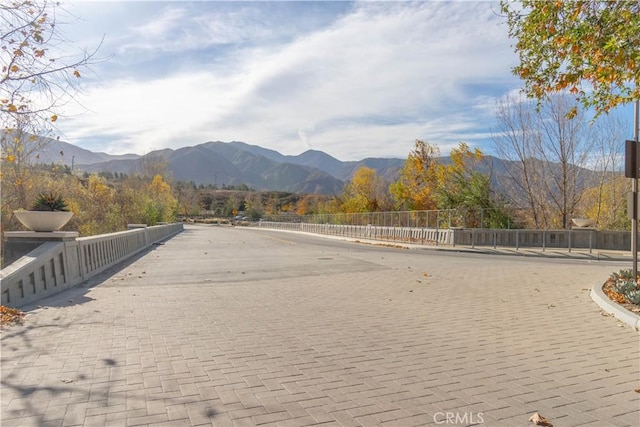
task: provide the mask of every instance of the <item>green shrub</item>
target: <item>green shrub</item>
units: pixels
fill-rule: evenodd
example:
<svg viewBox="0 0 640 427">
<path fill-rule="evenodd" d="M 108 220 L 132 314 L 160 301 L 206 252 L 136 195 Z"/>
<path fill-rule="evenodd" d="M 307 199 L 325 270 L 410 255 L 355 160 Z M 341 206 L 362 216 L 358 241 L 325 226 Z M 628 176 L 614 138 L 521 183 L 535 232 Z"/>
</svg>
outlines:
<svg viewBox="0 0 640 427">
<path fill-rule="evenodd" d="M 613 273 L 611 277 L 614 279 L 613 289 L 624 297 L 627 301 L 633 304 L 640 304 L 640 288 L 637 281 L 633 276 L 633 272 L 630 270 L 620 270 L 619 273 Z"/>
<path fill-rule="evenodd" d="M 65 200 L 59 195 L 52 193 L 40 193 L 37 198 L 31 210 L 38 211 L 69 211 L 68 206 Z"/>
</svg>

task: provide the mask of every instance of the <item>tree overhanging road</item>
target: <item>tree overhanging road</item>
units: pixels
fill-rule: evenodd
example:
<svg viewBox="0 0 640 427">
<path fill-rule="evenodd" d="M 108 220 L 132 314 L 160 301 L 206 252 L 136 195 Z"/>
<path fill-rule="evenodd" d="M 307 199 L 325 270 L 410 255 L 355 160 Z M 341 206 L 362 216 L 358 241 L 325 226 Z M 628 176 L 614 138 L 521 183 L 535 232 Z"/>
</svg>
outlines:
<svg viewBox="0 0 640 427">
<path fill-rule="evenodd" d="M 31 312 L 26 324 L 2 331 L 2 420 L 9 425 L 85 425 L 110 423 L 124 425 L 309 425 L 327 423 L 337 425 L 439 425 L 448 417 L 459 424 L 479 423 L 492 426 L 526 425 L 530 416 L 537 411 L 558 425 L 635 425 L 639 417 L 638 397 L 639 351 L 637 332 L 603 315 L 589 297 L 589 287 L 623 265 L 569 260 L 552 260 L 446 253 L 373 246 L 296 234 L 225 227 L 187 226 L 184 232 L 118 270 L 109 271 L 92 284 L 40 302 L 42 307 Z"/>
</svg>

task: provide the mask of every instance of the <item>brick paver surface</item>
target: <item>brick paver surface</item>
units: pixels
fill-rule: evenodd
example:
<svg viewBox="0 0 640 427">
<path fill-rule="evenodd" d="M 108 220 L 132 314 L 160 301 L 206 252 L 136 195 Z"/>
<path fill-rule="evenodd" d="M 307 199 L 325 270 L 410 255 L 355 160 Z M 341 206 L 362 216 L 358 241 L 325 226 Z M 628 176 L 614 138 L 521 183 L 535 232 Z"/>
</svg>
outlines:
<svg viewBox="0 0 640 427">
<path fill-rule="evenodd" d="M 1 396 L 2 426 L 268 425 L 273 426 L 338 425 L 349 426 L 388 425 L 392 426 L 449 425 L 527 426 L 529 417 L 537 411 L 558 426 L 640 426 L 639 333 L 602 314 L 589 297 L 590 287 L 624 265 L 446 253 L 371 246 L 281 233 L 219 227 L 189 226 L 184 232 L 127 264 L 104 274 L 86 286 L 40 302 L 25 324 L 4 330 L 1 335 L 2 381 Z"/>
</svg>

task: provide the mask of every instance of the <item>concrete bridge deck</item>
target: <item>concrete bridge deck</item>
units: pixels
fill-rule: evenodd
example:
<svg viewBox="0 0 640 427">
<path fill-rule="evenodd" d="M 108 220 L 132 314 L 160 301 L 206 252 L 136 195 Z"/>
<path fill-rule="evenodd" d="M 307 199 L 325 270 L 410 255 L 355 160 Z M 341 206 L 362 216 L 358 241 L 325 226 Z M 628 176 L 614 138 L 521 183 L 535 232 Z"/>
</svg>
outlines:
<svg viewBox="0 0 640 427">
<path fill-rule="evenodd" d="M 540 259 L 451 253 L 381 247 L 276 232 L 209 226 L 187 226 L 184 232 L 123 266 L 106 272 L 87 285 L 42 301 L 31 311 L 25 324 L 4 330 L 1 336 L 1 421 L 3 426 L 269 425 L 278 426 L 330 425 L 343 426 L 485 425 L 490 426 L 527 426 L 529 417 L 537 411 L 558 426 L 636 426 L 640 424 L 640 346 L 638 332 L 604 315 L 588 296 L 590 287 L 627 263 Z"/>
</svg>

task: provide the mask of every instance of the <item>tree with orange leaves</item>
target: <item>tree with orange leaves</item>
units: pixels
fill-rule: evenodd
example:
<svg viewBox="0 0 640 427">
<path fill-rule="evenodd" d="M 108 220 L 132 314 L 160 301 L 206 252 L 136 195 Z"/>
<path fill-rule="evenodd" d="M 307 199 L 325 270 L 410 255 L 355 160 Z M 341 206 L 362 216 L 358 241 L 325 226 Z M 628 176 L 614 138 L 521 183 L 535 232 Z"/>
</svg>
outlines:
<svg viewBox="0 0 640 427">
<path fill-rule="evenodd" d="M 596 0 L 574 1 L 502 0 L 501 5 L 502 12 L 506 15 L 510 36 L 516 40 L 515 49 L 521 62 L 512 71 L 524 81 L 526 94 L 541 101 L 546 99 L 550 94 L 567 91 L 574 95 L 577 101 L 587 108 L 593 107 L 598 115 L 607 112 L 617 106 L 640 99 L 640 1 L 602 1 Z M 577 113 L 577 107 L 569 111 L 569 117 Z"/>
<path fill-rule="evenodd" d="M 396 208 L 403 210 L 429 210 L 437 208 L 435 194 L 438 184 L 441 166 L 438 159 L 440 152 L 437 146 L 420 140 L 416 140 L 413 150 L 409 153 L 408 157 L 400 171 L 398 179 L 390 187 L 390 191 L 396 203 Z"/>
</svg>

